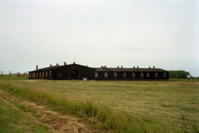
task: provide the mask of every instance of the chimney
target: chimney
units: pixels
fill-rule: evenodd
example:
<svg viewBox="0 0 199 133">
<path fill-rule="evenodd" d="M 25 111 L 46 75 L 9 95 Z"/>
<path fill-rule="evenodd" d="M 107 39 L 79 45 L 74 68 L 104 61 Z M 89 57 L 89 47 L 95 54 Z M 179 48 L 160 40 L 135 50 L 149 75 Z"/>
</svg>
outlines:
<svg viewBox="0 0 199 133">
<path fill-rule="evenodd" d="M 52 64 L 50 64 L 50 67 L 52 67 Z"/>
<path fill-rule="evenodd" d="M 132 67 L 135 68 L 135 66 Z"/>
<path fill-rule="evenodd" d="M 150 69 L 151 69 L 150 65 L 149 68 Z"/>
<path fill-rule="evenodd" d="M 103 68 L 103 66 L 100 67 Z"/>
<path fill-rule="evenodd" d="M 36 70 L 38 70 L 38 65 L 36 65 Z"/>
<path fill-rule="evenodd" d="M 139 66 L 136 67 L 139 68 Z"/>
<path fill-rule="evenodd" d="M 57 62 L 56 65 L 57 66 L 59 66 Z"/>
<path fill-rule="evenodd" d="M 64 66 L 68 65 L 66 63 L 66 62 L 64 62 Z"/>
<path fill-rule="evenodd" d="M 153 66 L 153 69 L 155 69 L 155 66 Z"/>
<path fill-rule="evenodd" d="M 106 65 L 103 67 L 106 68 Z"/>
<path fill-rule="evenodd" d="M 75 62 L 72 63 L 75 64 Z"/>
<path fill-rule="evenodd" d="M 119 68 L 119 66 L 116 67 Z"/>
<path fill-rule="evenodd" d="M 123 66 L 120 67 L 123 68 Z"/>
</svg>

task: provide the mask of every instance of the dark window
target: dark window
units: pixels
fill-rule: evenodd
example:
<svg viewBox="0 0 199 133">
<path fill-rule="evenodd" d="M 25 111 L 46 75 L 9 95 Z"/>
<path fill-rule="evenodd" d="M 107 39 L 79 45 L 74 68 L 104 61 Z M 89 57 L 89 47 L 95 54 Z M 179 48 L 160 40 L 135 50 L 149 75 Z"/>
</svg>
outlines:
<svg viewBox="0 0 199 133">
<path fill-rule="evenodd" d="M 104 72 L 104 77 L 108 77 L 108 73 L 106 72 Z"/>
<path fill-rule="evenodd" d="M 155 76 L 156 77 L 158 77 L 158 73 L 156 71 Z"/>
<path fill-rule="evenodd" d="M 132 77 L 136 77 L 135 73 L 133 71 L 132 76 Z"/>
<path fill-rule="evenodd" d="M 117 72 L 114 72 L 114 77 L 117 77 Z"/>
<path fill-rule="evenodd" d="M 141 73 L 141 77 L 144 77 L 144 73 Z"/>
<path fill-rule="evenodd" d="M 123 76 L 124 77 L 126 77 L 126 73 L 124 71 Z"/>
<path fill-rule="evenodd" d="M 95 76 L 97 79 L 98 75 L 98 72 L 95 72 Z"/>
<path fill-rule="evenodd" d="M 149 78 L 150 77 L 150 73 L 147 73 L 147 77 Z"/>
</svg>

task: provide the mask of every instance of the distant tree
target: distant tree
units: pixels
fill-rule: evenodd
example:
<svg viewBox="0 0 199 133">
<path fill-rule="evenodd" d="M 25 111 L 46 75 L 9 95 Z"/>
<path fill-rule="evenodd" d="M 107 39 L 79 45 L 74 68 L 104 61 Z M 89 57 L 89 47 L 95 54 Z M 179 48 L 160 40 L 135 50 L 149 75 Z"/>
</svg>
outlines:
<svg viewBox="0 0 199 133">
<path fill-rule="evenodd" d="M 172 70 L 170 71 L 169 72 L 169 77 L 171 78 L 175 78 L 184 79 L 188 77 L 189 76 L 191 76 L 190 73 L 183 70 Z"/>
</svg>

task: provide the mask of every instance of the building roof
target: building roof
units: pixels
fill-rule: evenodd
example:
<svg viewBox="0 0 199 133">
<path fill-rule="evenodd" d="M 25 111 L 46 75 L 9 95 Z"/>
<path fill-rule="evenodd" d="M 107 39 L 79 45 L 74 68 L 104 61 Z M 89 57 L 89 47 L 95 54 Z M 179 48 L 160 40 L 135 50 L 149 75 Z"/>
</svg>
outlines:
<svg viewBox="0 0 199 133">
<path fill-rule="evenodd" d="M 41 68 L 37 70 L 29 71 L 30 72 L 40 71 L 53 70 L 58 68 L 65 67 L 73 65 L 79 65 L 77 66 L 87 67 L 91 69 L 95 69 L 96 72 L 111 72 L 109 71 L 116 72 L 169 72 L 163 69 L 152 67 L 154 68 L 137 68 L 139 67 L 135 68 L 136 67 L 131 68 L 115 67 L 117 68 L 110 67 L 110 68 L 105 66 L 93 68 L 92 67 L 84 66 L 77 64 L 73 63 L 73 64 L 64 65 L 48 66 L 50 67 Z"/>
<path fill-rule="evenodd" d="M 29 71 L 29 72 L 42 71 L 46 70 L 50 70 L 61 67 L 62 66 L 49 66 L 51 67 L 47 67 L 36 70 Z"/>
<path fill-rule="evenodd" d="M 115 72 L 163 72 L 163 71 L 167 72 L 168 71 L 158 68 L 114 68 L 102 67 L 100 68 L 95 68 L 96 70 L 96 72 L 106 72 L 110 71 Z"/>
<path fill-rule="evenodd" d="M 82 66 L 83 67 L 87 67 L 93 69 L 95 69 L 87 66 L 85 66 L 81 65 L 73 63 L 74 64 L 63 65 L 59 65 L 51 66 L 43 68 L 41 68 L 37 70 L 30 71 L 28 72 L 32 72 L 41 71 L 52 70 L 63 67 L 67 67 L 73 65 Z"/>
</svg>

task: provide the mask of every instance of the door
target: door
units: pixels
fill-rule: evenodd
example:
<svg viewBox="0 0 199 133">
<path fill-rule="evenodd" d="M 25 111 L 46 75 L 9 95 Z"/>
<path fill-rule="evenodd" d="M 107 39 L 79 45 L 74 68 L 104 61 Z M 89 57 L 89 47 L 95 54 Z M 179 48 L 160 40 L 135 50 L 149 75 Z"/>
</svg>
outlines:
<svg viewBox="0 0 199 133">
<path fill-rule="evenodd" d="M 78 79 L 78 70 L 71 70 L 71 79 Z"/>
</svg>

